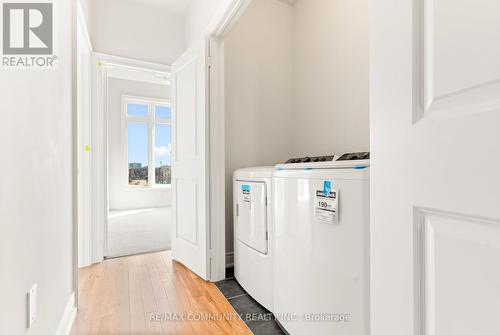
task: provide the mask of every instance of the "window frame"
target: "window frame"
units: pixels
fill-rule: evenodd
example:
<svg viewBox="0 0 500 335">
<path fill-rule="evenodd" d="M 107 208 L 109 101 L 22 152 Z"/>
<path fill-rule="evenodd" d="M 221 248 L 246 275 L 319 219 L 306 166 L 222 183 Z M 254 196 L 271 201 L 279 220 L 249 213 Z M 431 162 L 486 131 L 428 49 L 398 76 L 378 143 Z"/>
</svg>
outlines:
<svg viewBox="0 0 500 335">
<path fill-rule="evenodd" d="M 155 110 L 157 106 L 171 107 L 171 100 L 146 97 L 126 95 L 122 95 L 122 124 L 123 144 L 124 170 L 125 190 L 136 190 L 155 189 L 162 190 L 171 188 L 171 184 L 156 184 L 155 158 L 154 155 L 155 135 L 156 125 L 172 125 L 172 121 L 171 118 L 157 118 L 155 114 Z M 130 185 L 129 182 L 128 141 L 128 121 L 135 122 L 141 122 L 147 124 L 148 142 L 148 180 L 147 185 Z M 128 115 L 128 104 L 132 103 L 139 104 L 148 106 L 148 111 L 146 116 Z"/>
</svg>

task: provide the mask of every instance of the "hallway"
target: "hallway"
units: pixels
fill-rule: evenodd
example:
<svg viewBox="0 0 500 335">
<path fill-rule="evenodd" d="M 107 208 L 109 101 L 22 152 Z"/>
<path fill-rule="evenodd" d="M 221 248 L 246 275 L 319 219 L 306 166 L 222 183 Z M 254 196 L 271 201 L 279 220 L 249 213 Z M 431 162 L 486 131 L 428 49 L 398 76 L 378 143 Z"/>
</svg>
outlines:
<svg viewBox="0 0 500 335">
<path fill-rule="evenodd" d="M 170 251 L 164 251 L 107 260 L 101 263 L 81 269 L 79 273 L 79 309 L 72 331 L 72 335 L 147 334 L 251 334 L 247 327 L 213 283 L 206 282 L 180 264 L 172 260 Z"/>
</svg>

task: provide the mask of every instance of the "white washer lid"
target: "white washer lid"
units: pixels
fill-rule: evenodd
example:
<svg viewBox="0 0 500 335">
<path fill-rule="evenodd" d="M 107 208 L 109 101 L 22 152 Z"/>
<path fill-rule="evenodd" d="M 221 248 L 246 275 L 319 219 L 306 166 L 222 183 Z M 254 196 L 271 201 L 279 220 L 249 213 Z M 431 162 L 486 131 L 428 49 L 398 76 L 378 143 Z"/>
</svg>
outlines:
<svg viewBox="0 0 500 335">
<path fill-rule="evenodd" d="M 265 166 L 263 167 L 252 167 L 239 169 L 234 172 L 233 177 L 235 179 L 242 179 L 265 178 L 271 178 L 276 167 L 272 166 Z"/>
</svg>

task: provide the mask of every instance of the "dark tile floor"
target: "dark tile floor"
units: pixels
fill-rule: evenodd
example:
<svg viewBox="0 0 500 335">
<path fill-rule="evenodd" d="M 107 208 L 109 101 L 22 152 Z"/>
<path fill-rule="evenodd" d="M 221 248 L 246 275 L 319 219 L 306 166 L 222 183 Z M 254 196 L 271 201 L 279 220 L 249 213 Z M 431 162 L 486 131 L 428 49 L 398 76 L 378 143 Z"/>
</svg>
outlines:
<svg viewBox="0 0 500 335">
<path fill-rule="evenodd" d="M 230 268 L 226 268 L 226 278 L 233 278 L 234 276 L 234 267 L 228 267 Z"/>
<path fill-rule="evenodd" d="M 215 284 L 247 325 L 254 335 L 278 335 L 285 334 L 280 328 L 276 322 L 273 315 L 250 296 L 245 291 L 233 277 L 234 272 L 233 268 L 228 268 L 226 275 L 228 279 L 215 283 Z"/>
</svg>

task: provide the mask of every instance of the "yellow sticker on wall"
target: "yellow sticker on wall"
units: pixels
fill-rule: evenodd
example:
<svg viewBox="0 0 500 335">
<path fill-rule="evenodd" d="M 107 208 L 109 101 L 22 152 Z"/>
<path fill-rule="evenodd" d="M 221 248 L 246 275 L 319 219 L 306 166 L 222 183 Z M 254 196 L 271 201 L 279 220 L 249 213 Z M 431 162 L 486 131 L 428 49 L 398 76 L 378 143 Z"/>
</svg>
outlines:
<svg viewBox="0 0 500 335">
<path fill-rule="evenodd" d="M 89 152 L 90 150 L 90 146 L 86 145 L 85 147 L 85 151 Z"/>
</svg>

